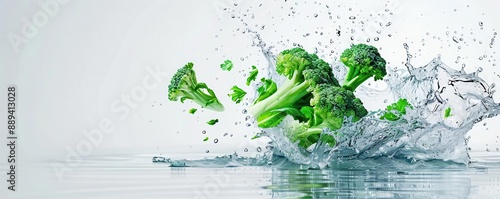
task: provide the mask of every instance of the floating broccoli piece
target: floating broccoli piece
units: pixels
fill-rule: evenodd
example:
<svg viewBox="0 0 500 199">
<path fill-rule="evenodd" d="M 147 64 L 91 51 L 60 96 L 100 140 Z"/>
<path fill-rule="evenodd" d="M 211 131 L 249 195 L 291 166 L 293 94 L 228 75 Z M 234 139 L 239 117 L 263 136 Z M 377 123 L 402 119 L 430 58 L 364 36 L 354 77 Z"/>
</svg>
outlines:
<svg viewBox="0 0 500 199">
<path fill-rule="evenodd" d="M 452 116 L 451 111 L 451 107 L 449 107 L 445 109 L 445 111 L 444 118 L 448 118 L 448 117 Z"/>
<path fill-rule="evenodd" d="M 205 142 L 209 140 L 209 137 L 207 137 L 202 140 Z"/>
<path fill-rule="evenodd" d="M 191 108 L 189 111 L 190 114 L 194 114 L 197 110 L 196 108 Z"/>
<path fill-rule="evenodd" d="M 170 101 L 176 101 L 180 99 L 181 102 L 183 102 L 187 99 L 191 100 L 198 104 L 204 108 L 220 112 L 224 111 L 224 107 L 219 101 L 212 89 L 211 89 L 204 83 L 198 83 L 195 72 L 193 69 L 193 63 L 188 63 L 183 67 L 177 70 L 177 71 L 172 78 L 169 86 L 168 87 L 168 97 Z"/>
<path fill-rule="evenodd" d="M 225 60 L 220 66 L 222 70 L 229 71 L 233 68 L 233 64 L 231 60 Z"/>
<path fill-rule="evenodd" d="M 340 59 L 346 66 L 348 70 L 343 86 L 349 90 L 353 91 L 366 80 L 373 76 L 375 80 L 381 80 L 386 74 L 386 61 L 382 58 L 377 49 L 373 46 L 368 45 L 364 44 L 356 44 L 358 45 L 353 45 L 348 49 L 347 49 L 341 54 Z"/>
<path fill-rule="evenodd" d="M 244 97 L 247 93 L 242 89 L 236 86 L 233 86 L 231 89 L 233 93 L 227 95 L 230 97 L 231 97 L 232 101 L 233 101 L 237 104 L 241 102 Z"/>
<path fill-rule="evenodd" d="M 406 100 L 408 99 L 401 98 L 396 102 L 392 104 L 388 105 L 380 119 L 384 120 L 395 121 L 399 120 L 402 116 L 406 114 L 407 111 L 405 110 L 408 108 L 413 109 L 413 106 Z"/>
<path fill-rule="evenodd" d="M 251 82 L 252 81 L 256 80 L 258 73 L 258 69 L 254 66 L 252 66 L 252 70 L 250 71 L 249 75 L 246 80 L 246 85 L 249 86 Z"/>
<path fill-rule="evenodd" d="M 212 125 L 214 125 L 220 121 L 217 119 L 213 119 L 209 121 L 208 120 L 207 124 Z"/>
</svg>

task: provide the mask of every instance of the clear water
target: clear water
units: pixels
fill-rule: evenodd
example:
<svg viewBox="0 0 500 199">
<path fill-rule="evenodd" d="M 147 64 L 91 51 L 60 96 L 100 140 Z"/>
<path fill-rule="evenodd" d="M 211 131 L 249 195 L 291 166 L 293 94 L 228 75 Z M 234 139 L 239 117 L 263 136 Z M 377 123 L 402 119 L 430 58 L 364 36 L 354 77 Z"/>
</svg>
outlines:
<svg viewBox="0 0 500 199">
<path fill-rule="evenodd" d="M 500 157 L 485 153 L 471 153 L 473 163 L 468 167 L 452 162 L 436 161 L 412 163 L 385 158 L 370 160 L 355 160 L 347 161 L 319 170 L 309 169 L 305 166 L 292 163 L 284 157 L 273 157 L 270 161 L 272 165 L 254 160 L 223 157 L 216 160 L 197 160 L 185 161 L 186 165 L 182 167 L 170 167 L 168 163 L 161 162 L 151 163 L 151 154 L 141 155 L 108 155 L 87 157 L 79 166 L 75 167 L 60 180 L 54 178 L 51 161 L 30 163 L 30 167 L 22 170 L 23 174 L 19 182 L 22 188 L 29 188 L 31 192 L 20 192 L 14 198 L 44 198 L 57 199 L 75 198 L 185 198 L 194 199 L 217 198 L 223 199 L 236 198 L 391 198 L 498 198 L 500 193 Z"/>
</svg>

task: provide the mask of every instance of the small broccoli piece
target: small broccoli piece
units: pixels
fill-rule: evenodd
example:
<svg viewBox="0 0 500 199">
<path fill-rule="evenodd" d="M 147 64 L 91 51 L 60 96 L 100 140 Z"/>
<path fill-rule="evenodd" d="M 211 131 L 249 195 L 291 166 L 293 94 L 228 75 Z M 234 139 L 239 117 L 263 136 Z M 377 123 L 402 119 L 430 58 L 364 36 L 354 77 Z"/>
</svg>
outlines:
<svg viewBox="0 0 500 199">
<path fill-rule="evenodd" d="M 231 60 L 225 60 L 220 66 L 222 70 L 229 71 L 233 68 L 233 64 Z"/>
<path fill-rule="evenodd" d="M 232 100 L 233 101 L 237 104 L 241 102 L 244 97 L 247 93 L 243 90 L 240 88 L 236 86 L 234 86 L 230 89 L 234 92 L 230 94 L 228 94 L 229 98 L 230 96 Z"/>
<path fill-rule="evenodd" d="M 205 142 L 209 140 L 209 137 L 207 137 L 202 140 Z"/>
<path fill-rule="evenodd" d="M 376 48 L 372 46 L 364 44 L 356 44 L 358 45 L 353 45 L 348 49 L 347 49 L 341 54 L 340 59 L 346 66 L 348 70 L 343 86 L 349 90 L 353 91 L 366 80 L 373 76 L 375 80 L 381 80 L 387 74 L 386 69 L 386 62 L 381 56 Z"/>
<path fill-rule="evenodd" d="M 379 118 L 383 120 L 395 121 L 399 120 L 402 116 L 406 114 L 407 111 L 405 110 L 408 108 L 413 109 L 413 106 L 406 100 L 408 99 L 401 98 L 396 102 L 387 106 L 383 115 Z"/>
<path fill-rule="evenodd" d="M 246 80 L 246 85 L 249 86 L 251 82 L 252 81 L 256 80 L 258 73 L 258 69 L 254 66 L 252 66 L 252 70 L 250 71 L 249 75 Z"/>
<path fill-rule="evenodd" d="M 286 79 L 282 86 L 263 100 L 257 99 L 255 103 L 248 109 L 251 114 L 258 118 L 258 126 L 263 127 L 259 122 L 259 121 L 268 121 L 261 115 L 266 113 L 264 116 L 269 117 L 276 117 L 281 114 L 275 112 L 282 109 L 282 111 L 295 109 L 300 110 L 300 108 L 308 104 L 312 97 L 311 92 L 316 85 L 323 84 L 329 84 L 339 86 L 338 82 L 333 75 L 332 69 L 329 64 L 324 61 L 314 54 L 310 54 L 301 48 L 293 48 L 282 52 L 277 56 L 276 69 L 277 73 L 286 77 Z M 275 123 L 272 124 L 279 124 L 279 122 Z"/>
<path fill-rule="evenodd" d="M 188 63 L 183 67 L 177 70 L 177 71 L 172 78 L 169 86 L 168 87 L 168 97 L 170 101 L 176 101 L 180 99 L 181 102 L 183 102 L 187 99 L 191 100 L 198 104 L 204 108 L 220 112 L 224 111 L 224 107 L 219 101 L 212 89 L 211 89 L 204 83 L 198 83 L 195 72 L 193 69 L 193 63 Z"/>
<path fill-rule="evenodd" d="M 190 114 L 194 114 L 197 110 L 196 108 L 191 108 L 189 111 Z"/>
<path fill-rule="evenodd" d="M 444 118 L 448 118 L 448 117 L 452 116 L 451 111 L 451 107 L 449 107 L 445 109 L 445 111 Z"/>
<path fill-rule="evenodd" d="M 217 119 L 213 119 L 209 121 L 208 120 L 207 124 L 212 125 L 214 125 L 220 121 Z"/>
</svg>

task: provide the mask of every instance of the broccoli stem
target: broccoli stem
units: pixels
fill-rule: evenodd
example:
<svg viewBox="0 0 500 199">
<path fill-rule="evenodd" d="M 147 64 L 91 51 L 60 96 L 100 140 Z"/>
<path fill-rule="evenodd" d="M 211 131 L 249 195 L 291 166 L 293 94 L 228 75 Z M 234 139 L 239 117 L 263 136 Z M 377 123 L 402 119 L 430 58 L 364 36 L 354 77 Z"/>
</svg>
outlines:
<svg viewBox="0 0 500 199">
<path fill-rule="evenodd" d="M 365 81 L 371 77 L 373 75 L 371 74 L 360 74 L 353 78 L 352 78 L 348 81 L 344 82 L 344 83 L 343 87 L 351 91 L 353 91 L 360 85 Z"/>
<path fill-rule="evenodd" d="M 309 83 L 303 81 L 303 82 L 299 81 L 301 73 L 300 75 L 297 71 L 290 80 L 287 80 L 283 86 L 279 88 L 276 92 L 267 98 L 255 104 L 248 108 L 248 111 L 255 117 L 257 117 L 263 113 L 267 111 L 281 108 L 288 107 L 292 105 L 297 101 L 308 94 Z"/>
<path fill-rule="evenodd" d="M 221 112 L 224 111 L 224 106 L 219 102 L 215 96 L 212 96 L 205 93 L 200 90 L 195 90 L 191 92 L 186 92 L 186 96 L 204 108 L 212 110 Z"/>
<path fill-rule="evenodd" d="M 298 138 L 300 138 L 304 139 L 312 135 L 319 134 L 323 132 L 323 129 L 322 128 L 314 127 L 315 128 L 310 128 L 306 131 L 297 135 Z"/>
<path fill-rule="evenodd" d="M 348 67 L 348 74 L 347 72 L 345 82 L 349 82 L 351 80 L 356 76 L 359 74 L 359 69 L 360 71 L 359 67 Z"/>
</svg>

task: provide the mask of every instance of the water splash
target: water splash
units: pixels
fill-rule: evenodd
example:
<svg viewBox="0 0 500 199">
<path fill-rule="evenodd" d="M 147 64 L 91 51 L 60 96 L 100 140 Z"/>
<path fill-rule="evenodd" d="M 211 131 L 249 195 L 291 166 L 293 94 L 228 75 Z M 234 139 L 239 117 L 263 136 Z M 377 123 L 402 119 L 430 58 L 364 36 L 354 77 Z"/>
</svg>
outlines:
<svg viewBox="0 0 500 199">
<path fill-rule="evenodd" d="M 378 91 L 365 88 L 357 93 L 358 97 L 365 95 L 371 95 L 375 92 L 387 92 L 395 99 L 404 98 L 408 99 L 415 108 L 407 113 L 402 120 L 394 122 L 379 119 L 381 111 L 374 111 L 357 123 L 346 123 L 339 131 L 326 133 L 333 135 L 338 141 L 338 146 L 330 148 L 319 143 L 311 151 L 304 150 L 288 140 L 285 132 L 290 131 L 289 126 L 294 121 L 291 117 L 284 120 L 280 126 L 266 130 L 267 134 L 273 141 L 274 145 L 282 155 L 294 162 L 309 165 L 313 168 L 322 167 L 339 161 L 384 157 L 399 159 L 414 163 L 419 161 L 440 160 L 468 164 L 469 160 L 466 135 L 476 123 L 500 114 L 500 104 L 495 103 L 492 97 L 494 92 L 494 84 L 489 85 L 478 76 L 480 70 L 473 73 L 466 73 L 463 69 L 459 71 L 451 68 L 441 61 L 439 56 L 423 67 L 414 67 L 410 62 L 412 57 L 409 51 L 409 46 L 404 44 L 407 54 L 406 70 L 390 70 L 386 81 L 389 86 L 387 91 Z M 335 77 L 343 77 L 346 70 L 335 70 Z M 452 116 L 445 117 L 445 111 L 448 108 L 452 110 Z M 341 63 L 336 63 L 333 68 L 343 67 Z M 263 55 L 268 56 L 268 52 Z M 272 63 L 269 67 L 274 67 Z"/>
</svg>

